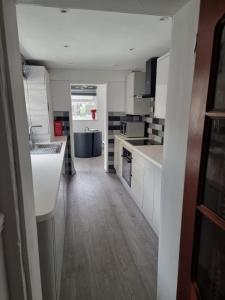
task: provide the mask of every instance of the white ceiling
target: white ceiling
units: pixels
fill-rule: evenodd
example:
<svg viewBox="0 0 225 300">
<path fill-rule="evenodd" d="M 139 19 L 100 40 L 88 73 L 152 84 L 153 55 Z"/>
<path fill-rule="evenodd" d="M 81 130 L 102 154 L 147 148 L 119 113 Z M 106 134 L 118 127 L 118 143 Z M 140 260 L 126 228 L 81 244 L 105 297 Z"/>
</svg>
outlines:
<svg viewBox="0 0 225 300">
<path fill-rule="evenodd" d="M 55 7 L 63 7 L 70 8 L 95 10 L 112 11 L 128 13 L 144 14 L 153 15 L 168 15 L 173 16 L 182 6 L 190 0 L 17 0 L 18 3 L 32 4 L 44 6 Z"/>
<path fill-rule="evenodd" d="M 161 55 L 169 50 L 170 36 L 172 21 L 170 18 L 163 22 L 156 16 L 129 14 L 110 12 L 70 9 L 67 14 L 62 14 L 58 8 L 53 8 L 19 4 L 17 7 L 17 13 L 19 36 L 21 47 L 21 52 L 27 59 L 38 60 L 44 63 L 49 67 L 54 68 L 104 69 L 127 70 L 143 69 L 148 58 Z M 70 47 L 64 49 L 64 45 L 69 45 Z M 136 48 L 132 51 L 129 51 L 130 48 Z"/>
</svg>

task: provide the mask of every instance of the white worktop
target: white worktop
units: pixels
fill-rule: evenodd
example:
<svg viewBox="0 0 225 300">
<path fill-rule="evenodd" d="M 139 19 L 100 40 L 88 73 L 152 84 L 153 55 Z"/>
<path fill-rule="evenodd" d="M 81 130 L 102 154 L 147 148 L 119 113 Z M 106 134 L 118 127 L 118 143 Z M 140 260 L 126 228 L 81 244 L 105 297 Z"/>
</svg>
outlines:
<svg viewBox="0 0 225 300">
<path fill-rule="evenodd" d="M 36 217 L 37 223 L 48 219 L 54 215 L 55 208 L 60 180 L 64 159 L 65 148 L 66 148 L 67 137 L 61 136 L 63 137 L 56 137 L 50 142 L 62 142 L 62 145 L 60 153 L 54 154 L 47 154 L 31 155 L 32 170 L 33 180 L 34 196 Z"/>
<path fill-rule="evenodd" d="M 123 142 L 124 145 L 129 149 L 137 152 L 143 157 L 151 162 L 160 168 L 162 168 L 163 160 L 163 146 L 161 145 L 144 145 L 140 146 L 136 145 L 133 145 L 127 142 L 126 140 L 133 140 L 142 139 L 144 138 L 127 138 L 120 135 L 116 135 L 115 138 L 116 138 Z M 147 138 L 146 138 L 145 139 L 149 139 Z"/>
</svg>

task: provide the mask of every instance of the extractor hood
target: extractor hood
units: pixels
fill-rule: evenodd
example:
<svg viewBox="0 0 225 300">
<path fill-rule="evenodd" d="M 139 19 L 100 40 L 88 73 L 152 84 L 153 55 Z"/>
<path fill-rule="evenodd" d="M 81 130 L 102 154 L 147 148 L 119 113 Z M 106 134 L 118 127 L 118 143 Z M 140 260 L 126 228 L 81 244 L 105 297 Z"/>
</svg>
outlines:
<svg viewBox="0 0 225 300">
<path fill-rule="evenodd" d="M 156 83 L 157 62 L 158 57 L 151 57 L 146 63 L 146 70 L 145 89 L 145 94 L 143 95 L 139 95 L 136 97 L 141 98 L 153 98 L 155 97 Z"/>
</svg>

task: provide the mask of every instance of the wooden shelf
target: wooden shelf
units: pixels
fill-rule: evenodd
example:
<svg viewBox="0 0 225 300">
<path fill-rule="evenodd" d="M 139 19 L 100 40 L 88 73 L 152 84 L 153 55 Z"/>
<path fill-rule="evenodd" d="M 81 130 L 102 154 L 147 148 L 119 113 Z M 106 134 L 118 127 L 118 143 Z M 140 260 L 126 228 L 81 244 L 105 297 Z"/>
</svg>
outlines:
<svg viewBox="0 0 225 300">
<path fill-rule="evenodd" d="M 214 212 L 206 207 L 207 206 L 201 205 L 197 207 L 198 212 L 199 211 L 205 216 L 218 226 L 223 230 L 225 231 L 225 220 L 219 216 Z"/>
<path fill-rule="evenodd" d="M 225 118 L 225 112 L 213 111 L 209 111 L 208 113 L 207 111 L 205 115 L 211 118 Z"/>
</svg>

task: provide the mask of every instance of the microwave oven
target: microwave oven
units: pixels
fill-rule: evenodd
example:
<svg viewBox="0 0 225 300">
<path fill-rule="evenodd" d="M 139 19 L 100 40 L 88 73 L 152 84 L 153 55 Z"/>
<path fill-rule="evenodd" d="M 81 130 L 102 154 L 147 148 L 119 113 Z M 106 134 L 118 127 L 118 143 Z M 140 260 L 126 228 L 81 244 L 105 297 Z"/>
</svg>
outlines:
<svg viewBox="0 0 225 300">
<path fill-rule="evenodd" d="M 126 136 L 127 138 L 136 137 L 144 137 L 145 131 L 145 123 L 143 122 L 137 121 L 139 122 L 131 121 L 121 121 L 120 126 L 120 134 Z"/>
</svg>

